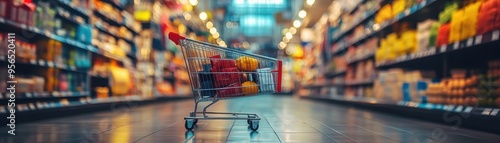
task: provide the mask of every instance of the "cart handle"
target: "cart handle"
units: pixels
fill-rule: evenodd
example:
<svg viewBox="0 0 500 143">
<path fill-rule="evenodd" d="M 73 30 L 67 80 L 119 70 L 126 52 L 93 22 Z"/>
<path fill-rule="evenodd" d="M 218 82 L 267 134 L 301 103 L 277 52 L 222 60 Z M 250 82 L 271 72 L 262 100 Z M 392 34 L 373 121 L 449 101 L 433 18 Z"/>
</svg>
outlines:
<svg viewBox="0 0 500 143">
<path fill-rule="evenodd" d="M 282 82 L 282 61 L 280 60 L 278 60 L 278 69 L 272 72 L 278 72 L 277 87 L 277 93 L 280 93 L 281 92 Z"/>
<path fill-rule="evenodd" d="M 181 39 L 182 40 L 186 39 L 185 37 L 181 36 L 178 34 L 173 32 L 169 32 L 168 37 L 171 41 L 172 41 L 177 45 L 179 45 Z"/>
</svg>

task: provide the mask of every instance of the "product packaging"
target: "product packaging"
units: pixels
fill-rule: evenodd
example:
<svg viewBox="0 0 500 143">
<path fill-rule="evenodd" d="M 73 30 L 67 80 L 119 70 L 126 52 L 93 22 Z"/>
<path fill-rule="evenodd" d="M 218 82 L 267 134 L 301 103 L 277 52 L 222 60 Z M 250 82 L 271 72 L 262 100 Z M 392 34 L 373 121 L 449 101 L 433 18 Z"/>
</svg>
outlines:
<svg viewBox="0 0 500 143">
<path fill-rule="evenodd" d="M 260 90 L 263 92 L 267 92 L 276 90 L 275 89 L 275 84 L 273 78 L 274 80 L 274 78 L 271 72 L 270 68 L 262 68 L 257 70 L 259 82 Z"/>
</svg>

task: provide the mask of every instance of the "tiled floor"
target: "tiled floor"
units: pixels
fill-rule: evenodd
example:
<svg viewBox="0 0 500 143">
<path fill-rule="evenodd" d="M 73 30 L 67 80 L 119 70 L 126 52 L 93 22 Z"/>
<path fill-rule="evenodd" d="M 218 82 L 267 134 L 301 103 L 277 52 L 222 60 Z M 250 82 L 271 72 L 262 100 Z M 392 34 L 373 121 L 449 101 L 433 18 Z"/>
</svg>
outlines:
<svg viewBox="0 0 500 143">
<path fill-rule="evenodd" d="M 19 124 L 16 128 L 16 136 L 8 136 L 5 127 L 0 128 L 4 133 L 0 134 L 0 142 L 27 142 L 32 143 L 39 142 L 54 143 L 58 142 L 67 143 L 106 143 L 111 142 L 116 143 L 137 142 L 148 143 L 181 142 L 204 143 L 233 142 L 237 143 L 246 142 L 263 142 L 267 143 L 282 142 L 318 143 L 323 142 L 329 143 L 336 142 L 346 143 L 355 142 L 378 142 L 382 143 L 403 142 L 413 143 L 444 142 L 456 143 L 461 142 L 500 142 L 500 136 L 491 134 L 463 129 L 456 129 L 446 126 L 378 113 L 327 103 L 322 103 L 290 97 L 274 96 L 259 96 L 220 102 L 209 108 L 220 111 L 253 112 L 258 113 L 262 119 L 258 131 L 252 133 L 248 128 L 246 121 L 233 121 L 203 120 L 199 121 L 196 128 L 192 131 L 185 131 L 183 117 L 187 115 L 193 107 L 193 101 L 189 100 L 144 106 L 120 107 L 110 107 L 111 111 L 49 120 L 24 124 Z"/>
</svg>

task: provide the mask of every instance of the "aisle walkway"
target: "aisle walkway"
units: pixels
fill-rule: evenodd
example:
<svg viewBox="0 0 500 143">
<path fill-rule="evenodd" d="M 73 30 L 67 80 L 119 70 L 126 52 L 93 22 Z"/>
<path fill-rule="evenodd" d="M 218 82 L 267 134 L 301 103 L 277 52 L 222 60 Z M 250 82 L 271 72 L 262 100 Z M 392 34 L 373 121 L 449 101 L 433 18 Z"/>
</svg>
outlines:
<svg viewBox="0 0 500 143">
<path fill-rule="evenodd" d="M 134 142 L 151 143 L 178 142 L 207 143 L 230 142 L 286 142 L 315 143 L 324 142 L 328 143 L 335 142 L 347 143 L 354 142 L 378 142 L 382 143 L 403 142 L 413 143 L 434 142 L 449 142 L 453 143 L 466 142 L 496 142 L 500 141 L 500 136 L 463 129 L 455 129 L 437 124 L 430 123 L 378 113 L 327 103 L 322 103 L 289 97 L 273 96 L 259 96 L 227 101 L 216 104 L 211 108 L 221 111 L 241 111 L 258 113 L 262 118 L 258 132 L 252 132 L 248 129 L 246 121 L 199 121 L 198 126 L 193 132 L 185 132 L 183 118 L 192 109 L 193 101 L 189 100 L 144 106 L 112 107 L 113 111 L 96 113 L 17 125 L 15 137 L 7 136 L 7 128 L 1 127 L 0 142 L 15 142 L 72 143 L 119 143 Z"/>
</svg>

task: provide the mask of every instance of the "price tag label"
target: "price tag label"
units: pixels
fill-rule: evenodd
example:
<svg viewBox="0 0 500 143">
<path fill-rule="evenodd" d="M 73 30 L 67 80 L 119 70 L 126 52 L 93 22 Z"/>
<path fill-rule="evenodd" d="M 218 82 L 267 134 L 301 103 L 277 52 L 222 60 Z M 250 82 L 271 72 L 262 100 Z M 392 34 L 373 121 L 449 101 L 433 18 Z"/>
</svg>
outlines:
<svg viewBox="0 0 500 143">
<path fill-rule="evenodd" d="M 42 66 L 45 65 L 45 61 L 43 60 L 38 60 L 38 64 Z"/>
<path fill-rule="evenodd" d="M 427 3 L 427 0 L 423 0 L 420 4 L 420 7 L 425 7 Z"/>
<path fill-rule="evenodd" d="M 454 111 L 457 112 L 462 112 L 463 108 L 463 106 L 457 106 Z"/>
<path fill-rule="evenodd" d="M 496 116 L 500 111 L 500 109 L 495 109 L 489 114 L 492 116 Z"/>
<path fill-rule="evenodd" d="M 28 98 L 32 98 L 34 96 L 32 94 L 28 92 L 29 93 L 25 93 L 25 96 Z"/>
<path fill-rule="evenodd" d="M 475 37 L 475 45 L 478 45 L 482 43 L 482 40 L 483 36 L 481 35 L 479 35 Z"/>
<path fill-rule="evenodd" d="M 446 52 L 447 45 L 446 47 L 446 45 L 442 45 L 440 48 L 440 52 L 442 53 Z"/>
<path fill-rule="evenodd" d="M 0 99 L 3 99 L 3 94 L 5 93 L 0 93 Z M 7 94 L 6 93 L 6 95 L 7 95 Z"/>
<path fill-rule="evenodd" d="M 59 97 L 60 96 L 59 92 L 54 92 L 51 94 L 55 97 Z"/>
<path fill-rule="evenodd" d="M 19 26 L 23 29 L 27 29 L 27 26 L 24 24 L 23 24 Z"/>
<path fill-rule="evenodd" d="M 54 63 L 52 61 L 48 61 L 47 64 L 47 66 L 52 67 L 54 67 Z"/>
<path fill-rule="evenodd" d="M 492 110 L 489 108 L 485 108 L 482 113 L 484 115 L 490 115 L 490 114 Z"/>
<path fill-rule="evenodd" d="M 37 63 L 36 60 L 30 60 L 30 64 L 36 65 L 35 64 Z"/>
<path fill-rule="evenodd" d="M 454 111 L 452 110 L 456 107 L 454 105 L 450 105 L 446 107 L 445 106 L 445 110 L 450 111 Z"/>
<path fill-rule="evenodd" d="M 466 46 L 469 47 L 473 45 L 474 43 L 473 42 L 473 38 L 469 38 L 466 43 Z"/>
<path fill-rule="evenodd" d="M 71 71 L 72 70 L 76 70 L 76 67 L 74 66 L 70 66 Z"/>
<path fill-rule="evenodd" d="M 492 41 L 498 40 L 500 35 L 500 31 L 498 30 L 497 30 L 493 32 L 492 37 Z"/>
<path fill-rule="evenodd" d="M 453 49 L 455 50 L 459 49 L 460 45 L 459 42 L 455 42 L 453 45 Z"/>
</svg>

